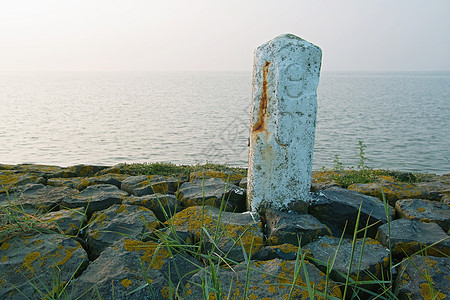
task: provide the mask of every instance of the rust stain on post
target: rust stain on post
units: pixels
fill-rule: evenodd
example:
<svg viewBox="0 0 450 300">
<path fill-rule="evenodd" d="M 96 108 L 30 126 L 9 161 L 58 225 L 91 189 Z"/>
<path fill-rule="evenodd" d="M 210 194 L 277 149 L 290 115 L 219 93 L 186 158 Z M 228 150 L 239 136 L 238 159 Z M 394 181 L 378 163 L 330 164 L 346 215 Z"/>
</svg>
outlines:
<svg viewBox="0 0 450 300">
<path fill-rule="evenodd" d="M 266 130 L 265 125 L 268 101 L 268 91 L 267 93 L 268 85 L 268 73 L 269 67 L 271 62 L 267 60 L 263 68 L 263 77 L 262 92 L 260 101 L 259 105 L 258 118 L 256 123 L 254 124 L 253 129 L 253 134 L 262 132 Z"/>
</svg>

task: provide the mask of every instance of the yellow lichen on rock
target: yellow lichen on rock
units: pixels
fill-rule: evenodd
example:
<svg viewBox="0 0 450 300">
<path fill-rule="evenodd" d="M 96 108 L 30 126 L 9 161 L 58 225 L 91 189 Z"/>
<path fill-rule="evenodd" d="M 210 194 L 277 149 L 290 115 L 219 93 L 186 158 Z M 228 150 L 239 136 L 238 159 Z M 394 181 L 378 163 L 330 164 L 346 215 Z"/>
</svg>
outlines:
<svg viewBox="0 0 450 300">
<path fill-rule="evenodd" d="M 123 286 L 126 288 L 128 288 L 131 284 L 132 283 L 130 279 L 124 278 L 126 279 L 121 280 L 122 287 Z"/>
<path fill-rule="evenodd" d="M 132 251 L 138 252 L 141 256 L 141 260 L 150 263 L 150 267 L 154 269 L 159 270 L 164 265 L 165 259 L 171 256 L 167 250 L 157 243 L 151 242 L 143 242 L 135 240 L 126 239 L 124 242 L 124 247 L 127 251 L 134 252 Z"/>
<path fill-rule="evenodd" d="M 127 211 L 126 208 L 127 206 L 125 204 L 121 204 L 116 210 L 115 213 L 117 214 L 124 213 L 128 213 L 128 209 Z"/>
<path fill-rule="evenodd" d="M 21 272 L 25 267 L 29 272 L 34 273 L 35 269 L 32 265 L 32 264 L 41 254 L 38 252 L 31 252 L 25 257 L 23 262 L 21 266 L 17 269 L 16 273 L 17 273 Z"/>
<path fill-rule="evenodd" d="M 6 250 L 10 247 L 10 244 L 6 242 L 5 242 L 1 244 L 0 249 L 1 250 L 5 251 Z"/>
<path fill-rule="evenodd" d="M 191 173 L 188 180 L 192 181 L 196 179 L 201 179 L 218 178 L 226 182 L 236 183 L 240 181 L 241 179 L 245 177 L 244 175 L 240 174 L 232 173 L 234 174 L 228 174 L 224 172 L 217 171 L 211 170 L 208 170 L 204 171 L 200 171 Z"/>
<path fill-rule="evenodd" d="M 441 299 L 445 299 L 446 295 L 440 292 L 435 289 L 432 277 L 426 274 L 423 276 L 426 282 L 421 283 L 420 286 L 420 293 L 422 297 L 424 300 Z"/>
<path fill-rule="evenodd" d="M 65 250 L 65 255 L 62 260 L 59 261 L 55 264 L 59 265 L 62 265 L 66 263 L 72 256 L 72 254 L 73 252 L 81 247 L 81 245 L 79 245 L 79 246 L 71 248 Z"/>
</svg>

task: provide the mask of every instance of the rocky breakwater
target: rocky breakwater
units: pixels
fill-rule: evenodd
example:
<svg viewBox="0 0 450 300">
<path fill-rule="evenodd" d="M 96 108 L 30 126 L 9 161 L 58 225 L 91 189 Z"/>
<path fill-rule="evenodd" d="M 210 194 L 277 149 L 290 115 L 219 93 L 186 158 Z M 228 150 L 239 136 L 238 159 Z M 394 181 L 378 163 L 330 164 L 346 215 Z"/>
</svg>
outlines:
<svg viewBox="0 0 450 300">
<path fill-rule="evenodd" d="M 307 214 L 298 214 L 267 209 L 263 215 L 246 211 L 246 181 L 242 174 L 211 171 L 197 172 L 187 176 L 137 175 L 130 165 L 104 167 L 80 165 L 67 168 L 35 165 L 0 165 L 0 299 L 52 299 L 60 297 L 71 299 L 202 299 L 279 299 L 305 299 L 315 297 L 343 298 L 356 294 L 363 298 L 382 293 L 386 298 L 417 299 L 442 299 L 450 294 L 448 286 L 450 243 L 448 236 L 450 213 L 448 198 L 450 187 L 449 175 L 431 176 L 419 183 L 400 183 L 391 178 L 365 185 L 358 184 L 344 188 L 321 172 L 313 172 L 312 197 Z M 388 202 L 383 205 L 381 187 Z"/>
</svg>

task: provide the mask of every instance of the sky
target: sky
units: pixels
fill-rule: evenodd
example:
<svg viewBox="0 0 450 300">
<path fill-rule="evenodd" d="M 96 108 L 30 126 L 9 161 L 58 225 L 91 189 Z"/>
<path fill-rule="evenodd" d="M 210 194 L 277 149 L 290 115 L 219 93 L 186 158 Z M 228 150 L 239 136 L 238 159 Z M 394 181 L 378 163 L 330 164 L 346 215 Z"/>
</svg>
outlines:
<svg viewBox="0 0 450 300">
<path fill-rule="evenodd" d="M 222 0 L 29 0 L 0 1 L 0 71 L 252 71 L 254 49 L 260 45 L 283 33 L 295 34 L 321 47 L 323 52 L 322 71 L 450 71 L 450 0 Z"/>
</svg>

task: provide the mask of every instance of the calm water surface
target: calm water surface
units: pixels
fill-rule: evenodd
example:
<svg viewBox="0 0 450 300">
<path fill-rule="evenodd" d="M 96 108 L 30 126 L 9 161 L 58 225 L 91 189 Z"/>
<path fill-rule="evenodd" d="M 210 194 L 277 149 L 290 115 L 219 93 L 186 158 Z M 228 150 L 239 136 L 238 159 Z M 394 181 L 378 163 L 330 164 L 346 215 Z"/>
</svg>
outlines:
<svg viewBox="0 0 450 300">
<path fill-rule="evenodd" d="M 0 163 L 34 163 L 66 166 L 83 163 L 88 164 L 111 165 L 122 162 L 168 161 L 181 164 L 212 162 L 227 163 L 234 166 L 246 166 L 251 90 L 251 73 L 80 73 L 10 74 L 0 73 Z M 314 159 L 314 168 L 331 167 L 336 153 L 345 166 L 358 165 L 358 140 L 365 141 L 368 167 L 437 173 L 450 173 L 450 116 L 450 73 L 322 73 L 318 93 L 319 106 Z"/>
</svg>

